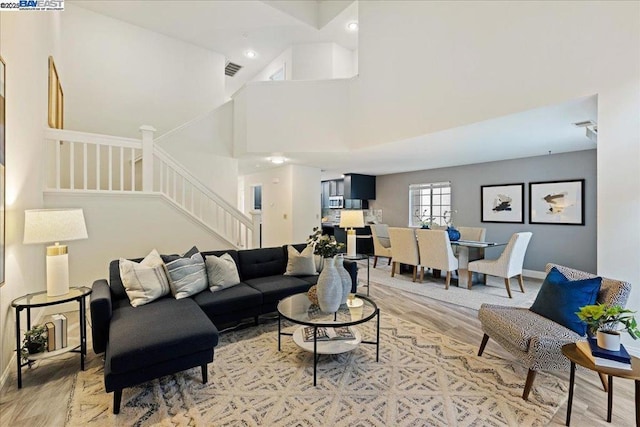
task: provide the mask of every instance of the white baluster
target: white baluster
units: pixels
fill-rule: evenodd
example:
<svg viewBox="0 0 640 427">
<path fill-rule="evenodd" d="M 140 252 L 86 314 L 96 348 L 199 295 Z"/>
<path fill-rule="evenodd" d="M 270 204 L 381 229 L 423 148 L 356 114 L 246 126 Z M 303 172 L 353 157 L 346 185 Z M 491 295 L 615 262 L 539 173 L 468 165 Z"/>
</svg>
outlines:
<svg viewBox="0 0 640 427">
<path fill-rule="evenodd" d="M 145 192 L 153 192 L 153 148 L 154 144 L 153 139 L 156 129 L 148 125 L 142 125 L 139 129 L 142 134 L 142 178 L 143 186 L 142 190 Z"/>
<path fill-rule="evenodd" d="M 131 147 L 131 192 L 135 191 L 135 162 L 136 158 L 135 153 L 135 149 Z"/>
<path fill-rule="evenodd" d="M 101 145 L 97 144 L 95 145 L 96 149 L 96 190 L 101 190 L 101 161 L 100 159 Z"/>
<path fill-rule="evenodd" d="M 87 149 L 88 151 L 87 143 L 83 143 L 83 188 L 86 192 L 87 188 L 88 174 L 88 168 L 87 164 L 88 162 Z"/>
<path fill-rule="evenodd" d="M 60 191 L 61 185 L 61 163 L 61 141 L 57 140 L 54 141 L 55 145 L 55 156 L 56 178 L 56 189 Z"/>
<path fill-rule="evenodd" d="M 69 142 L 70 152 L 69 158 L 70 166 L 70 189 L 75 189 L 75 146 L 73 142 Z"/>
<path fill-rule="evenodd" d="M 112 187 L 113 169 L 113 162 L 112 145 L 108 146 L 108 190 L 112 192 L 113 185 Z"/>
</svg>

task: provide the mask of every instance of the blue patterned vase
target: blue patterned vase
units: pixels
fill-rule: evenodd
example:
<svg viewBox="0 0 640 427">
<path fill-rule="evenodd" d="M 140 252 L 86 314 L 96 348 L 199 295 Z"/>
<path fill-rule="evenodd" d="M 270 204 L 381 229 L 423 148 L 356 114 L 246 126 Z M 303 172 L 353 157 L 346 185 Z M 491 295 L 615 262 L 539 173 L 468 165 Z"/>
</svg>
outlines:
<svg viewBox="0 0 640 427">
<path fill-rule="evenodd" d="M 449 226 L 448 228 L 447 226 L 447 231 L 449 238 L 450 241 L 456 241 L 460 239 L 460 232 L 456 229 L 453 227 Z"/>
</svg>

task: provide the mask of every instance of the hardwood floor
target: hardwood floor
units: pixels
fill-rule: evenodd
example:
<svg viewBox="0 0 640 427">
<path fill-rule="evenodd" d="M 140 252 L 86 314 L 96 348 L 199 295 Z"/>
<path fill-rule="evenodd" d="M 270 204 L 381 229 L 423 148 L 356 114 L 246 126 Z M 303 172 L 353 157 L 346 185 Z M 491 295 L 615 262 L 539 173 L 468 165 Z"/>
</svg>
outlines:
<svg viewBox="0 0 640 427">
<path fill-rule="evenodd" d="M 64 426 L 67 407 L 75 373 L 79 370 L 80 361 L 78 354 L 68 354 L 57 358 L 41 361 L 31 369 L 23 368 L 23 388 L 18 391 L 15 376 L 15 367 L 12 367 L 12 374 L 0 392 L 0 426 Z M 407 294 L 382 287 L 372 287 L 371 294 L 383 311 L 413 322 L 435 328 L 461 341 L 480 346 L 482 334 L 475 310 L 436 301 L 413 294 Z M 635 402 L 633 381 L 616 379 L 614 383 L 614 403 L 612 423 L 606 423 L 607 396 L 601 387 L 600 381 L 596 373 L 577 370 L 572 417 L 572 426 L 635 426 Z M 486 350 L 505 358 L 513 358 L 491 339 Z M 566 402 L 556 414 L 550 425 L 564 425 L 566 414 Z M 90 347 L 86 366 L 99 366 L 102 362 L 101 357 L 94 354 Z M 71 328 L 77 328 L 77 313 L 67 313 Z M 568 383 L 568 373 L 553 373 L 564 380 Z M 77 333 L 70 329 L 69 334 Z M 522 381 L 523 387 L 525 380 L 523 376 Z"/>
</svg>

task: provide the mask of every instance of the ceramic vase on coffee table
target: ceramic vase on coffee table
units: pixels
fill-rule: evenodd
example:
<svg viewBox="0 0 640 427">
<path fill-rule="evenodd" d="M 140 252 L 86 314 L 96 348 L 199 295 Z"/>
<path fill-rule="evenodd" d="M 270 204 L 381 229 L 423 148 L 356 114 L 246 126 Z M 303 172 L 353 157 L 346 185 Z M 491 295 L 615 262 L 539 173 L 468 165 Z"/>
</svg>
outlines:
<svg viewBox="0 0 640 427">
<path fill-rule="evenodd" d="M 317 282 L 317 292 L 318 304 L 323 312 L 327 313 L 331 313 L 335 312 L 339 309 L 342 299 L 343 290 L 342 285 L 342 280 L 335 266 L 334 261 L 330 258 L 324 260 L 324 265 Z"/>
</svg>

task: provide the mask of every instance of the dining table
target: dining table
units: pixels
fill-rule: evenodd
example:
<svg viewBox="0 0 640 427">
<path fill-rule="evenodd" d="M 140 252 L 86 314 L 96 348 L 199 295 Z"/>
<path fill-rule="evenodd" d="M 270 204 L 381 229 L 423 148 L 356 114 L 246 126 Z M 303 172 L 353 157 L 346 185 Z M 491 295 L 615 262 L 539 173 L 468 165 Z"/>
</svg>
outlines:
<svg viewBox="0 0 640 427">
<path fill-rule="evenodd" d="M 485 257 L 485 250 L 488 248 L 492 248 L 506 246 L 507 243 L 486 242 L 467 240 L 450 241 L 452 247 L 457 248 L 458 268 L 458 286 L 461 287 L 466 285 L 468 289 L 472 289 L 472 282 L 469 281 L 468 272 L 468 266 L 469 262 L 486 258 Z"/>
</svg>

